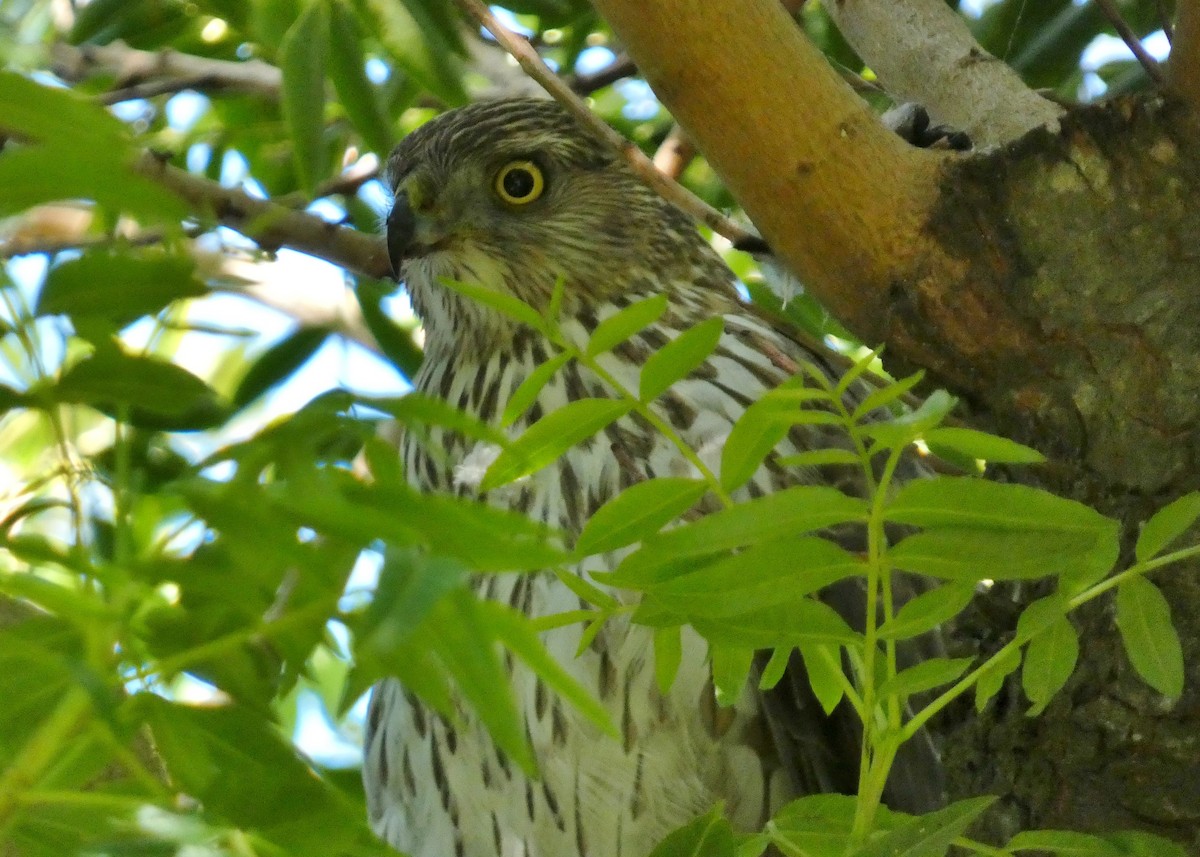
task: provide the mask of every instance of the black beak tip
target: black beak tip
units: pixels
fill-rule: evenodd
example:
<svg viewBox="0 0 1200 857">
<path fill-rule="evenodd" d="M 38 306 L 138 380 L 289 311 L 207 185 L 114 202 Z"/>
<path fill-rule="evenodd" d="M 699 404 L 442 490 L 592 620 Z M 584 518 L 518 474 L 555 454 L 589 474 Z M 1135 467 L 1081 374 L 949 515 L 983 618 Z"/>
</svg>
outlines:
<svg viewBox="0 0 1200 857">
<path fill-rule="evenodd" d="M 415 220 L 405 194 L 398 194 L 386 222 L 387 247 L 393 277 L 399 280 L 402 263 L 410 248 L 415 231 Z"/>
</svg>

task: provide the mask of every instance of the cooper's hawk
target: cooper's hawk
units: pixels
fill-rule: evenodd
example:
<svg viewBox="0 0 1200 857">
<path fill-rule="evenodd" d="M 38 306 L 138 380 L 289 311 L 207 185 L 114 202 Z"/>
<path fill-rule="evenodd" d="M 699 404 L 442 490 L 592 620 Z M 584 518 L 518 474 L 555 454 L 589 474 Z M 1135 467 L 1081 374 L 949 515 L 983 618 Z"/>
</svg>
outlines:
<svg viewBox="0 0 1200 857">
<path fill-rule="evenodd" d="M 477 104 L 444 114 L 411 134 L 392 152 L 387 166 L 396 201 L 387 222 L 389 250 L 426 329 L 425 359 L 414 386 L 486 420 L 496 422 L 515 388 L 555 350 L 541 335 L 440 285 L 440 277 L 478 284 L 544 309 L 561 277 L 566 287 L 560 316 L 564 334 L 582 342 L 601 321 L 640 299 L 666 293 L 670 306 L 660 320 L 600 358 L 606 369 L 634 390 L 641 363 L 679 333 L 708 318 L 723 317 L 724 333 L 707 362 L 656 400 L 653 407 L 696 450 L 716 452 L 736 420 L 756 397 L 788 378 L 787 361 L 798 356 L 821 367 L 825 361 L 747 309 L 734 290 L 734 276 L 685 216 L 642 184 L 607 144 L 595 138 L 553 101 L 505 100 Z M 530 673 L 514 675 L 515 693 L 543 775 L 532 783 L 502 757 L 471 718 L 453 726 L 428 712 L 394 681 L 378 685 L 370 709 L 364 774 L 373 827 L 386 841 L 415 856 L 640 857 L 671 829 L 723 799 L 732 819 L 751 830 L 799 789 L 835 788 L 854 779 L 858 756 L 835 746 L 810 707 L 792 722 L 770 724 L 761 701 L 748 691 L 731 712 L 716 710 L 703 640 L 686 632 L 682 665 L 668 697 L 655 688 L 650 630 L 613 621 L 577 659 L 580 630 L 562 629 L 546 636 L 550 651 L 605 703 L 624 735 L 621 743 L 604 737 L 556 701 Z M 526 480 L 486 496 L 488 503 L 517 508 L 574 536 L 595 509 L 640 478 L 689 474 L 692 466 L 644 421 L 631 414 Z M 472 441 L 434 429 L 426 439 L 406 438 L 401 448 L 409 480 L 425 490 L 469 493 L 475 489 L 462 464 L 479 453 Z M 553 576 L 488 576 L 478 582 L 485 594 L 536 616 L 580 608 L 579 598 Z M 614 395 L 598 377 L 569 361 L 512 429 L 517 432 L 574 398 Z M 821 474 L 784 470 L 770 459 L 737 497 L 753 497 Z M 784 440 L 778 453 L 835 442 L 812 431 Z M 936 774 L 917 782 L 913 805 L 936 800 Z M 775 698 L 772 715 L 795 700 Z"/>
</svg>

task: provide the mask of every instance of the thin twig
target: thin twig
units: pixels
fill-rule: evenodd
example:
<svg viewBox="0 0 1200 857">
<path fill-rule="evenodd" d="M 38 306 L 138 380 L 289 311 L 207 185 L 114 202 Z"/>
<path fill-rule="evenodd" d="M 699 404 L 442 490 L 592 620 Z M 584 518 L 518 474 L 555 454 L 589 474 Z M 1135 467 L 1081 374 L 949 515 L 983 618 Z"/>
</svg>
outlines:
<svg viewBox="0 0 1200 857">
<path fill-rule="evenodd" d="M 1130 27 L 1114 4 L 1113 0 L 1093 0 L 1101 10 L 1151 78 L 1160 85 L 1165 82 L 1165 76 L 1157 61 L 1148 53 L 1137 36 Z"/>
<path fill-rule="evenodd" d="M 617 81 L 638 73 L 636 65 L 627 55 L 620 54 L 610 64 L 599 70 L 590 74 L 581 74 L 571 75 L 566 78 L 568 84 L 573 91 L 582 96 L 588 95 Z"/>
<path fill-rule="evenodd" d="M 653 160 L 653 164 L 660 172 L 674 180 L 678 181 L 684 171 L 694 158 L 696 154 L 696 147 L 677 122 L 672 127 L 666 138 L 656 151 Z"/>
<path fill-rule="evenodd" d="M 151 98 L 160 95 L 168 94 L 172 95 L 187 90 L 203 91 L 219 88 L 219 82 L 214 83 L 211 78 L 203 76 L 169 78 L 138 83 L 99 94 L 95 97 L 100 104 L 110 105 L 135 100 Z"/>
<path fill-rule="evenodd" d="M 632 142 L 621 135 L 596 116 L 566 82 L 551 70 L 527 41 L 517 36 L 500 23 L 481 0 L 456 0 L 457 6 L 491 34 L 503 48 L 511 54 L 523 70 L 588 128 L 611 144 L 624 158 L 634 172 L 648 185 L 666 199 L 701 223 L 730 240 L 735 248 L 756 253 L 769 252 L 769 247 L 760 236 L 742 227 L 657 170 L 650 159 Z"/>
</svg>

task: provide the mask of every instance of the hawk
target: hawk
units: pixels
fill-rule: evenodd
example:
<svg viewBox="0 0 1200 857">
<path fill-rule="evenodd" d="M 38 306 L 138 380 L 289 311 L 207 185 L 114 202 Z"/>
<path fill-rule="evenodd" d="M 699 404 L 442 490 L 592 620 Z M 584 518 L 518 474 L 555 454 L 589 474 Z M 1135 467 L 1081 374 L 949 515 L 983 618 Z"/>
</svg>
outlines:
<svg viewBox="0 0 1200 857">
<path fill-rule="evenodd" d="M 495 423 L 516 387 L 556 350 L 536 332 L 441 285 L 443 278 L 478 284 L 544 309 L 562 279 L 562 332 L 581 343 L 605 319 L 640 299 L 666 294 L 669 308 L 658 321 L 601 357 L 605 368 L 633 390 L 642 362 L 676 336 L 706 318 L 722 317 L 725 331 L 708 360 L 652 405 L 696 451 L 716 458 L 731 427 L 752 401 L 789 377 L 798 358 L 828 368 L 826 360 L 746 307 L 735 290 L 735 277 L 684 214 L 642 184 L 620 157 L 552 100 L 523 99 L 482 102 L 445 113 L 408 135 L 390 155 L 387 170 L 395 201 L 387 220 L 388 250 L 426 330 L 424 361 L 414 388 Z M 730 817 L 744 829 L 757 829 L 782 802 L 805 791 L 854 788 L 858 762 L 857 737 L 818 711 L 801 676 L 765 699 L 748 690 L 732 709 L 717 710 L 703 639 L 685 629 L 683 658 L 675 684 L 666 697 L 655 686 L 650 629 L 611 621 L 577 659 L 581 629 L 561 629 L 545 636 L 548 649 L 606 705 L 624 740 L 609 740 L 550 696 L 533 674 L 513 674 L 515 696 L 540 765 L 541 780 L 530 781 L 494 748 L 483 728 L 469 719 L 452 725 L 428 711 L 395 681 L 383 681 L 373 692 L 367 724 L 364 776 L 372 826 L 385 841 L 415 857 L 639 857 L 671 830 L 723 799 Z M 595 509 L 638 480 L 691 473 L 691 465 L 643 419 L 631 413 L 526 480 L 483 496 L 488 503 L 517 509 L 574 537 Z M 405 437 L 400 448 L 408 478 L 422 490 L 475 494 L 479 449 L 462 436 L 433 429 L 427 438 Z M 579 598 L 552 575 L 488 576 L 477 581 L 484 597 L 502 600 L 534 617 L 579 608 Z M 547 385 L 514 429 L 515 433 L 575 398 L 614 395 L 597 376 L 569 361 Z M 911 765 L 892 806 L 925 808 L 941 799 L 935 760 Z M 823 474 L 782 469 L 770 459 L 734 498 L 755 497 Z M 807 426 L 780 444 L 779 454 L 836 443 Z"/>
</svg>

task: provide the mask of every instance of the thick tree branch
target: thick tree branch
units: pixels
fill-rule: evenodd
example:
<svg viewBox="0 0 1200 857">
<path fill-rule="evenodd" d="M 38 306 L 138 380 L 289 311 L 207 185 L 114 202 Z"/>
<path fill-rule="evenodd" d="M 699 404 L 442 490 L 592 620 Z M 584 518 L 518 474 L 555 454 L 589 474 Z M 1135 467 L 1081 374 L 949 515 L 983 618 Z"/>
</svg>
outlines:
<svg viewBox="0 0 1200 857">
<path fill-rule="evenodd" d="M 882 331 L 880 305 L 893 272 L 920 249 L 920 224 L 935 195 L 935 174 L 948 155 L 913 148 L 888 131 L 803 34 L 776 0 L 715 0 L 701 4 L 680 0 L 669 0 L 648 4 L 635 0 L 600 0 L 595 4 L 626 45 L 647 80 L 717 170 L 772 246 L 833 313 L 872 341 Z"/>
<path fill-rule="evenodd" d="M 253 93 L 272 99 L 279 97 L 283 78 L 279 69 L 263 61 L 227 61 L 194 56 L 173 51 L 150 52 L 131 48 L 119 41 L 105 45 L 75 46 L 60 42 L 52 46 L 51 51 L 55 73 L 64 80 L 78 81 L 99 73 L 113 74 L 118 91 L 135 87 L 150 81 L 158 82 L 160 91 L 177 91 L 184 88 L 229 90 Z"/>
<path fill-rule="evenodd" d="M 246 235 L 264 249 L 271 251 L 286 247 L 326 260 L 360 274 L 382 279 L 390 277 L 390 265 L 384 243 L 380 237 L 328 222 L 302 211 L 297 211 L 190 174 L 167 164 L 157 155 L 147 152 L 134 164 L 137 171 L 156 181 L 182 198 L 199 214 L 212 216 L 220 223 Z"/>
<path fill-rule="evenodd" d="M 1168 65 L 1169 84 L 1173 90 L 1196 110 L 1200 111 L 1200 0 L 1180 0 L 1178 8 L 1178 17 Z"/>
<path fill-rule="evenodd" d="M 1030 90 L 1011 68 L 982 49 L 972 36 L 963 19 L 941 0 L 906 0 L 902 4 L 885 0 L 838 0 L 825 6 L 845 37 L 896 99 L 920 102 L 936 120 L 967 132 L 977 146 L 986 147 L 1018 138 L 1031 129 L 1054 121 L 1063 110 Z"/>
</svg>

